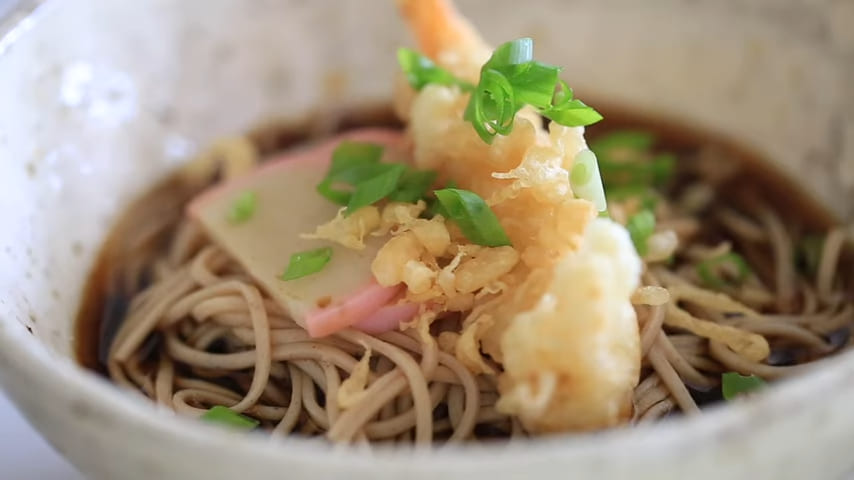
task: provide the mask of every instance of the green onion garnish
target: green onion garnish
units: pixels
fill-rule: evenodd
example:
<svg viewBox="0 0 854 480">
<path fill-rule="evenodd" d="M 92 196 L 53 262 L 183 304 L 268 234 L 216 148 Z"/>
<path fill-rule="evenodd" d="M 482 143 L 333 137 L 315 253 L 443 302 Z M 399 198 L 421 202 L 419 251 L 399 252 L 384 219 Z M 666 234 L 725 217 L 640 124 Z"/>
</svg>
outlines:
<svg viewBox="0 0 854 480">
<path fill-rule="evenodd" d="M 762 379 L 754 375 L 743 376 L 735 372 L 727 372 L 722 374 L 722 392 L 723 398 L 729 401 L 740 395 L 755 391 L 767 385 Z"/>
<path fill-rule="evenodd" d="M 725 286 L 729 283 L 721 274 L 721 269 L 729 266 L 735 269 L 733 281 L 736 285 L 740 284 L 750 276 L 750 269 L 743 257 L 734 252 L 730 252 L 703 261 L 698 264 L 696 268 L 697 273 L 704 285 L 710 288 L 721 288 Z"/>
<path fill-rule="evenodd" d="M 653 134 L 649 132 L 636 130 L 621 130 L 602 135 L 591 142 L 590 146 L 591 150 L 598 152 L 605 152 L 609 153 L 615 150 L 645 151 L 651 148 L 655 142 L 655 138 Z"/>
<path fill-rule="evenodd" d="M 602 212 L 607 210 L 607 203 L 604 189 L 596 157 L 592 151 L 588 150 L 583 150 L 575 156 L 570 174 L 570 183 L 573 191 L 578 198 L 585 199 L 593 203 L 598 212 Z"/>
<path fill-rule="evenodd" d="M 333 252 L 329 246 L 317 249 L 294 253 L 291 256 L 286 270 L 281 277 L 282 280 L 288 281 L 304 277 L 321 271 L 330 260 Z"/>
<path fill-rule="evenodd" d="M 316 186 L 316 190 L 319 194 L 332 202 L 339 205 L 347 205 L 349 202 L 353 192 L 337 189 L 333 187 L 333 181 L 325 180 Z"/>
<path fill-rule="evenodd" d="M 634 130 L 614 131 L 591 142 L 590 148 L 597 156 L 602 174 L 605 181 L 605 187 L 611 197 L 618 188 L 641 189 L 653 186 L 661 186 L 667 183 L 673 175 L 675 168 L 676 157 L 668 153 L 653 155 L 650 151 L 655 141 L 655 137 L 651 133 Z"/>
<path fill-rule="evenodd" d="M 655 211 L 661 196 L 656 190 L 648 186 L 640 185 L 626 185 L 607 188 L 607 197 L 612 200 L 617 201 L 622 201 L 631 198 L 639 198 L 641 208 Z"/>
<path fill-rule="evenodd" d="M 558 77 L 562 68 L 533 60 L 533 39 L 521 38 L 501 45 L 493 53 L 491 57 L 482 67 L 478 84 L 474 86 L 457 78 L 449 72 L 437 66 L 429 59 L 412 50 L 404 48 L 398 50 L 398 61 L 412 87 L 419 90 L 429 83 L 460 86 L 464 91 L 473 91 L 463 117 L 471 123 L 478 134 L 486 143 L 491 143 L 495 135 L 507 135 L 512 131 L 515 114 L 526 105 L 531 105 L 547 118 L 566 126 L 586 126 L 603 119 L 598 112 L 573 97 L 573 91 Z"/>
<path fill-rule="evenodd" d="M 428 191 L 434 183 L 438 173 L 434 171 L 427 171 L 407 170 L 400 179 L 397 190 L 388 196 L 388 200 L 392 201 L 408 203 L 414 203 L 425 197 Z"/>
<path fill-rule="evenodd" d="M 824 247 L 824 237 L 819 235 L 811 234 L 804 236 L 797 246 L 796 255 L 796 264 L 800 267 L 801 271 L 810 276 L 814 276 L 817 273 Z"/>
<path fill-rule="evenodd" d="M 351 187 L 362 181 L 379 173 L 376 167 L 383 153 L 383 147 L 372 143 L 348 141 L 342 141 L 333 152 L 331 162 L 327 174 L 317 187 L 318 193 L 333 202 L 340 205 L 348 205 L 353 189 L 341 189 L 340 185 L 345 184 Z"/>
<path fill-rule="evenodd" d="M 554 100 L 550 106 L 540 109 L 540 113 L 547 118 L 559 124 L 566 126 L 585 126 L 593 124 L 603 119 L 601 114 L 581 101 L 573 98 L 573 91 L 563 80 L 558 81 L 559 88 L 554 96 Z"/>
<path fill-rule="evenodd" d="M 655 217 L 652 211 L 647 209 L 643 209 L 631 216 L 628 220 L 626 226 L 629 233 L 639 255 L 644 256 L 647 252 L 647 244 L 649 239 L 653 233 L 656 225 Z"/>
<path fill-rule="evenodd" d="M 330 168 L 329 175 L 333 175 L 356 166 L 377 163 L 381 159 L 384 148 L 380 145 L 366 142 L 348 141 L 342 141 L 333 152 Z"/>
<path fill-rule="evenodd" d="M 522 38 L 500 45 L 481 69 L 480 79 L 472 94 L 464 114 L 464 119 L 471 122 L 479 136 L 487 143 L 491 143 L 496 134 L 506 135 L 512 130 L 515 114 L 526 105 L 532 106 L 544 116 L 562 125 L 569 126 L 586 126 L 603 119 L 598 112 L 573 97 L 573 92 L 559 77 L 561 68 L 533 60 L 533 39 Z"/>
<path fill-rule="evenodd" d="M 672 177 L 675 167 L 676 157 L 670 154 L 663 154 L 650 158 L 646 155 L 638 154 L 628 157 L 629 161 L 616 161 L 606 153 L 604 157 L 594 149 L 600 161 L 600 167 L 609 189 L 613 187 L 647 185 L 660 186 L 666 183 Z"/>
<path fill-rule="evenodd" d="M 449 188 L 434 191 L 442 208 L 449 218 L 457 224 L 467 239 L 476 244 L 493 247 L 511 245 L 509 238 L 494 213 L 480 196 L 473 192 L 466 190 Z"/>
<path fill-rule="evenodd" d="M 399 164 L 378 164 L 384 167 L 382 171 L 367 179 L 356 183 L 356 188 L 349 201 L 347 206 L 346 215 L 354 212 L 360 208 L 370 205 L 383 199 L 392 193 L 397 189 L 398 183 L 401 177 L 406 170 L 406 166 Z"/>
<path fill-rule="evenodd" d="M 397 53 L 398 61 L 402 70 L 406 75 L 408 81 L 415 90 L 419 91 L 428 84 L 433 83 L 443 85 L 457 85 L 466 90 L 470 90 L 475 87 L 469 83 L 456 78 L 453 74 L 435 64 L 432 60 L 409 48 L 400 48 Z"/>
<path fill-rule="evenodd" d="M 463 117 L 467 121 L 471 122 L 477 133 L 486 143 L 491 144 L 494 136 L 498 134 L 507 135 L 512 129 L 515 115 L 521 107 L 517 108 L 512 85 L 504 76 L 492 69 L 481 73 L 481 80 L 471 96 Z"/>
<path fill-rule="evenodd" d="M 199 418 L 206 421 L 238 429 L 247 430 L 251 430 L 257 427 L 260 422 L 254 419 L 233 411 L 227 407 L 218 405 L 211 408 Z"/>
<path fill-rule="evenodd" d="M 355 165 L 349 168 L 341 170 L 335 173 L 328 174 L 317 187 L 317 191 L 326 198 L 340 205 L 347 205 L 351 200 L 353 193 L 353 189 L 361 183 L 365 182 L 388 172 L 390 164 L 380 163 L 373 163 L 371 164 Z M 337 187 L 339 184 L 347 187 L 346 189 Z"/>
<path fill-rule="evenodd" d="M 438 198 L 435 198 L 435 192 L 432 198 L 427 198 L 427 208 L 423 214 L 424 218 L 432 218 L 438 215 L 442 215 L 445 219 L 449 218 L 448 212 L 444 208 Z M 456 189 L 459 187 L 454 180 L 448 180 L 443 187 L 445 189 Z"/>
<path fill-rule="evenodd" d="M 316 188 L 320 194 L 334 203 L 347 206 L 346 215 L 388 197 L 393 201 L 413 203 L 424 197 L 435 180 L 437 173 L 430 171 L 415 171 L 402 164 L 380 163 L 384 148 L 377 144 L 344 141 L 333 152 L 331 163 L 326 175 Z"/>
<path fill-rule="evenodd" d="M 231 206 L 228 215 L 228 220 L 232 223 L 236 224 L 243 223 L 250 219 L 254 214 L 257 207 L 257 195 L 255 192 L 247 191 L 237 196 Z"/>
</svg>

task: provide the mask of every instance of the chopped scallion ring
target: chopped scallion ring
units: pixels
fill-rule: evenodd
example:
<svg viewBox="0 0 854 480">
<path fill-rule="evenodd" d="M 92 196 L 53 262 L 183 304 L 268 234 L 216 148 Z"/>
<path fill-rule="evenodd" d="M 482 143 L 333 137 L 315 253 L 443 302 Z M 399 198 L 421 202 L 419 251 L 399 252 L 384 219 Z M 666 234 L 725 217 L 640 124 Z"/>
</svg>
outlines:
<svg viewBox="0 0 854 480">
<path fill-rule="evenodd" d="M 505 76 L 495 70 L 487 70 L 481 73 L 481 80 L 471 98 L 464 115 L 464 119 L 471 122 L 476 131 L 483 141 L 491 144 L 493 137 L 498 134 L 506 135 L 512 131 L 515 115 L 521 107 L 517 105 L 514 95 L 514 89 Z"/>
<path fill-rule="evenodd" d="M 470 122 L 483 141 L 490 144 L 496 135 L 508 135 L 512 130 L 516 113 L 526 105 L 532 106 L 546 117 L 557 123 L 572 127 L 589 125 L 602 119 L 601 114 L 573 97 L 572 90 L 558 77 L 562 68 L 533 60 L 533 39 L 521 38 L 501 45 L 493 53 L 491 57 L 482 67 L 478 84 L 474 86 L 457 78 L 447 71 L 437 66 L 429 59 L 409 49 L 399 49 L 398 60 L 410 84 L 418 91 L 429 83 L 460 86 L 464 91 L 472 91 L 464 116 L 465 120 Z"/>
<path fill-rule="evenodd" d="M 199 418 L 205 421 L 243 430 L 251 430 L 257 427 L 260 422 L 254 419 L 236 412 L 224 406 L 217 405 L 211 408 Z"/>
<path fill-rule="evenodd" d="M 332 176 L 344 170 L 360 165 L 377 163 L 381 159 L 384 148 L 380 145 L 366 142 L 346 141 L 342 141 L 333 152 L 328 176 Z"/>
<path fill-rule="evenodd" d="M 696 268 L 697 273 L 704 285 L 710 288 L 721 288 L 730 284 L 721 273 L 723 269 L 729 267 L 735 271 L 730 273 L 733 275 L 732 284 L 739 285 L 750 276 L 750 269 L 746 261 L 741 256 L 734 252 L 730 252 L 716 257 L 705 260 L 699 263 Z"/>
<path fill-rule="evenodd" d="M 523 37 L 503 44 L 496 48 L 491 57 L 484 66 L 485 68 L 502 69 L 509 67 L 522 66 L 533 60 L 533 40 L 527 37 Z"/>
<path fill-rule="evenodd" d="M 356 184 L 356 188 L 349 201 L 347 206 L 346 215 L 354 212 L 360 208 L 370 205 L 383 199 L 390 195 L 397 189 L 398 183 L 401 177 L 406 170 L 406 166 L 399 164 L 378 164 L 384 167 L 382 171 L 371 177 Z"/>
<path fill-rule="evenodd" d="M 255 192 L 247 191 L 237 196 L 230 208 L 228 215 L 228 220 L 234 224 L 239 224 L 248 221 L 254 214 L 257 208 L 257 195 Z"/>
<path fill-rule="evenodd" d="M 319 194 L 334 203 L 343 206 L 348 204 L 353 192 L 334 188 L 332 180 L 326 179 L 316 186 L 316 190 Z"/>
<path fill-rule="evenodd" d="M 397 190 L 388 196 L 389 201 L 409 203 L 414 203 L 424 198 L 436 180 L 438 172 L 430 171 L 407 170 L 400 179 Z"/>
<path fill-rule="evenodd" d="M 510 240 L 494 213 L 482 198 L 473 192 L 460 189 L 446 188 L 434 192 L 442 208 L 450 220 L 454 221 L 468 240 L 476 244 L 493 247 L 511 245 Z"/>
<path fill-rule="evenodd" d="M 398 61 L 402 70 L 406 75 L 408 81 L 415 90 L 419 91 L 426 85 L 431 83 L 443 85 L 456 85 L 467 91 L 471 90 L 475 87 L 469 83 L 456 78 L 453 74 L 435 64 L 432 60 L 409 48 L 400 48 L 397 53 Z"/>
<path fill-rule="evenodd" d="M 339 205 L 347 205 L 351 199 L 353 186 L 360 182 L 382 173 L 382 167 L 379 163 L 384 149 L 381 145 L 363 142 L 342 141 L 333 152 L 329 169 L 326 176 L 316 187 L 317 192 L 329 200 Z M 341 184 L 348 185 L 349 189 L 341 188 Z"/>
<path fill-rule="evenodd" d="M 596 154 L 606 189 L 610 197 L 636 190 L 641 191 L 655 187 L 661 187 L 669 182 L 675 171 L 676 157 L 669 153 L 653 154 L 650 150 L 655 142 L 655 137 L 651 133 L 637 130 L 619 130 L 600 137 L 590 143 L 591 150 Z"/>
<path fill-rule="evenodd" d="M 329 246 L 317 249 L 299 252 L 292 254 L 287 267 L 280 279 L 287 281 L 298 279 L 321 271 L 331 259 L 333 252 Z"/>
<path fill-rule="evenodd" d="M 629 233 L 639 255 L 643 257 L 647 252 L 647 242 L 654 232 L 656 223 L 654 214 L 651 210 L 645 209 L 636 213 L 629 218 L 627 222 L 626 227 Z"/>
<path fill-rule="evenodd" d="M 825 237 L 813 234 L 807 234 L 797 246 L 796 256 L 797 254 L 796 263 L 802 272 L 810 276 L 814 276 L 818 270 L 824 246 Z"/>
<path fill-rule="evenodd" d="M 604 188 L 595 154 L 589 150 L 583 150 L 575 156 L 570 173 L 570 184 L 575 196 L 592 202 L 599 213 L 607 210 L 607 204 Z"/>
<path fill-rule="evenodd" d="M 655 136 L 650 132 L 639 130 L 619 130 L 604 135 L 598 138 L 590 144 L 590 148 L 599 155 L 605 155 L 610 154 L 615 151 L 621 151 L 625 150 L 634 151 L 646 151 L 650 149 L 655 142 Z"/>
<path fill-rule="evenodd" d="M 554 106 L 539 112 L 545 117 L 561 125 L 572 127 L 588 126 L 601 121 L 604 117 L 598 112 L 578 99 L 571 98 L 561 106 Z"/>
<path fill-rule="evenodd" d="M 727 372 L 722 374 L 722 394 L 724 399 L 729 401 L 740 395 L 755 391 L 767 385 L 762 379 L 754 375 L 743 376 L 735 372 Z"/>
</svg>

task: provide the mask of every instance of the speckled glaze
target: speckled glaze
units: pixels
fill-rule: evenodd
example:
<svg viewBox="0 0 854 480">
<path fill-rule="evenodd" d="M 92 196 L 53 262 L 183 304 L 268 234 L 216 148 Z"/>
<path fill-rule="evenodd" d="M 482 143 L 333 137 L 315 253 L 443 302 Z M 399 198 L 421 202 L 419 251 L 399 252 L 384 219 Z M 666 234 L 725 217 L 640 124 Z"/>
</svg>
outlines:
<svg viewBox="0 0 854 480">
<path fill-rule="evenodd" d="M 394 66 L 393 49 L 409 41 L 388 0 L 309 1 L 287 0 L 66 0 L 29 3 L 0 27 L 0 252 L 0 383 L 32 423 L 81 470 L 97 479 L 371 479 L 526 479 L 530 478 L 665 479 L 837 478 L 854 467 L 854 356 L 846 354 L 825 362 L 811 374 L 776 385 L 758 398 L 694 418 L 651 427 L 487 447 L 448 448 L 433 452 L 379 451 L 369 454 L 312 441 L 243 436 L 177 418 L 77 367 L 70 358 L 73 320 L 84 280 L 106 231 L 127 202 L 216 136 L 236 132 L 271 117 L 298 119 L 334 103 L 371 104 L 388 99 Z M 523 2 L 459 0 L 492 42 L 531 34 L 543 59 L 567 66 L 566 77 L 583 95 L 688 122 L 740 140 L 767 156 L 848 222 L 854 213 L 854 3 L 849 0 L 655 0 L 532 0 Z"/>
</svg>

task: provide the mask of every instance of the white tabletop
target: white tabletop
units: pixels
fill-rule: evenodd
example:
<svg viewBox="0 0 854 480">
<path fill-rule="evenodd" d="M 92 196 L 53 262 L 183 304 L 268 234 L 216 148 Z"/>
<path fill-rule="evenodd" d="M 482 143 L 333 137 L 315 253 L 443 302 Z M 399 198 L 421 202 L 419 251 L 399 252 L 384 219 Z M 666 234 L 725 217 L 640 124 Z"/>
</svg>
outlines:
<svg viewBox="0 0 854 480">
<path fill-rule="evenodd" d="M 0 477 L 4 480 L 84 480 L 83 476 L 77 472 L 43 440 L 39 434 L 31 427 L 0 390 L 0 467 Z"/>
</svg>

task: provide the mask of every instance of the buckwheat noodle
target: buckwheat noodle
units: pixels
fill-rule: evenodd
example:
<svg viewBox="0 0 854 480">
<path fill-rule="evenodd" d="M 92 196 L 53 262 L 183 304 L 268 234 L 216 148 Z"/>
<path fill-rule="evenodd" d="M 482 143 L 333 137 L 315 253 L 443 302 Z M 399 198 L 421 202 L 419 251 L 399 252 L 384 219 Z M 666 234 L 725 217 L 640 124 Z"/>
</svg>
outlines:
<svg viewBox="0 0 854 480">
<path fill-rule="evenodd" d="M 214 405 L 224 405 L 257 419 L 273 434 L 324 435 L 333 442 L 407 444 L 525 436 L 520 423 L 495 409 L 499 395 L 495 377 L 473 375 L 436 339 L 459 333 L 461 318 L 440 319 L 431 326 L 374 336 L 348 329 L 323 339 L 310 338 L 247 274 L 240 265 L 180 214 L 162 214 L 176 210 L 174 198 L 154 196 L 137 224 L 112 282 L 129 295 L 129 306 L 111 343 L 107 360 L 108 374 L 115 382 L 138 391 L 178 413 L 198 416 Z M 806 363 L 851 346 L 853 270 L 845 250 L 852 233 L 839 226 L 827 234 L 813 278 L 794 269 L 792 258 L 805 233 L 796 229 L 768 202 L 754 199 L 737 207 L 715 198 L 711 188 L 728 178 L 723 166 L 704 170 L 681 198 L 668 198 L 658 212 L 658 232 L 652 241 L 642 287 L 634 296 L 640 329 L 644 369 L 634 393 L 634 423 L 652 422 L 676 410 L 690 416 L 699 413 L 705 394 L 719 390 L 721 372 L 732 371 L 776 380 L 802 371 Z M 742 286 L 714 291 L 704 287 L 691 265 L 735 250 L 744 256 L 754 274 Z M 701 235 L 703 221 L 713 221 L 716 235 Z M 207 166 L 228 165 L 231 159 L 208 159 Z M 671 267 L 664 260 L 674 255 L 681 260 Z M 620 219 L 619 207 L 611 215 Z"/>
</svg>

